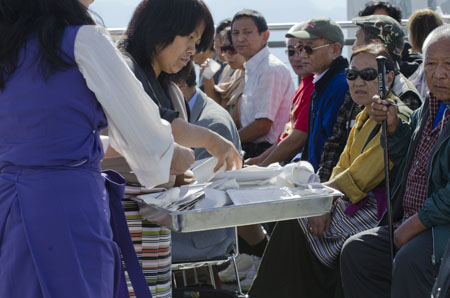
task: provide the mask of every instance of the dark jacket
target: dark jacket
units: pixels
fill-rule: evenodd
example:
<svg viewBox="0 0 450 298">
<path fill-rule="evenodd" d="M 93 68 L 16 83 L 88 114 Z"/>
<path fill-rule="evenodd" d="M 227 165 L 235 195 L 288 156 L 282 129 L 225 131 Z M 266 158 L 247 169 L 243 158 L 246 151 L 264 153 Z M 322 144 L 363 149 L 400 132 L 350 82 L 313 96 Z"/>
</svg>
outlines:
<svg viewBox="0 0 450 298">
<path fill-rule="evenodd" d="M 315 83 L 315 89 L 311 96 L 311 101 L 309 113 L 309 118 L 308 139 L 302 155 L 302 160 L 306 160 L 310 162 L 316 171 L 318 169 L 323 147 L 326 140 L 331 136 L 334 125 L 336 121 L 339 109 L 344 101 L 345 95 L 349 89 L 345 74 L 345 70 L 348 66 L 348 61 L 341 56 L 333 61 L 328 70 L 319 81 Z"/>
<path fill-rule="evenodd" d="M 442 131 L 432 152 L 427 172 L 428 181 L 427 188 L 428 197 L 418 214 L 421 221 L 427 228 L 432 228 L 433 232 L 433 262 L 439 263 L 443 254 L 447 241 L 450 237 L 450 122 L 447 122 Z M 402 219 L 403 215 L 403 199 L 405 192 L 407 178 L 411 165 L 414 160 L 415 153 L 429 115 L 429 99 L 427 99 L 421 108 L 415 111 L 411 114 L 410 123 L 402 122 L 394 133 L 388 136 L 389 154 L 391 160 L 400 166 L 399 175 L 392 192 L 393 210 L 393 215 L 394 221 L 398 221 Z M 382 146 L 385 139 L 382 135 Z"/>
</svg>

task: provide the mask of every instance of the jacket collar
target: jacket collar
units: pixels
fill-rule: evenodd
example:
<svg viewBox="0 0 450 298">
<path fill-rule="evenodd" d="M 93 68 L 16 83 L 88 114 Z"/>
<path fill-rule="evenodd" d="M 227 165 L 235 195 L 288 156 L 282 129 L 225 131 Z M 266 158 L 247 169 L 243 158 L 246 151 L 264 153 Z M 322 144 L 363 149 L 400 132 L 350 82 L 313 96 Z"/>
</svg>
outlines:
<svg viewBox="0 0 450 298">
<path fill-rule="evenodd" d="M 334 60 L 327 71 L 315 84 L 315 88 L 317 91 L 321 91 L 335 75 L 341 71 L 349 66 L 347 59 L 341 56 L 340 56 Z"/>
<path fill-rule="evenodd" d="M 205 94 L 199 89 L 197 89 L 198 94 L 197 99 L 191 111 L 191 113 L 190 118 L 193 123 L 197 121 L 202 113 L 206 105 L 206 94 Z"/>
</svg>

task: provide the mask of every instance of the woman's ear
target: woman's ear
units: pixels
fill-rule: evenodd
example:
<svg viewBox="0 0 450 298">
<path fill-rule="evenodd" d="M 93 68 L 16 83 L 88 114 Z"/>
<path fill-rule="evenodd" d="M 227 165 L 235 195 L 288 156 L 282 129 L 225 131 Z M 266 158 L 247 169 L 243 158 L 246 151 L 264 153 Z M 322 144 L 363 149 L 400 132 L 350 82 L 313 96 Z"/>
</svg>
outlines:
<svg viewBox="0 0 450 298">
<path fill-rule="evenodd" d="M 394 72 L 395 71 L 389 71 L 391 72 L 387 73 L 385 77 L 386 81 L 386 86 L 388 86 L 390 91 L 393 84 L 395 75 Z"/>
</svg>

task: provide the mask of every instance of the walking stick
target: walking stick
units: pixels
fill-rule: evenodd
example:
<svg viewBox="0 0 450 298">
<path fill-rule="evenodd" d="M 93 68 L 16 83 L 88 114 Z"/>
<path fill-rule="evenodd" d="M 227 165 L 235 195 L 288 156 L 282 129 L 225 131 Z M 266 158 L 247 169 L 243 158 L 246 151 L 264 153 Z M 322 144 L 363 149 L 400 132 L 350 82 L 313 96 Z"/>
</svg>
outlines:
<svg viewBox="0 0 450 298">
<path fill-rule="evenodd" d="M 387 120 L 382 121 L 382 132 L 384 135 L 385 146 L 384 147 L 384 159 L 385 179 L 386 197 L 386 201 L 388 217 L 389 240 L 390 246 L 390 253 L 391 261 L 393 260 L 394 256 L 393 228 L 391 206 L 389 178 L 389 158 L 388 145 L 387 124 Z M 386 88 L 385 74 L 386 72 L 385 67 L 386 57 L 382 56 L 376 57 L 378 72 L 378 89 L 379 95 L 381 99 L 385 99 L 387 95 Z"/>
</svg>

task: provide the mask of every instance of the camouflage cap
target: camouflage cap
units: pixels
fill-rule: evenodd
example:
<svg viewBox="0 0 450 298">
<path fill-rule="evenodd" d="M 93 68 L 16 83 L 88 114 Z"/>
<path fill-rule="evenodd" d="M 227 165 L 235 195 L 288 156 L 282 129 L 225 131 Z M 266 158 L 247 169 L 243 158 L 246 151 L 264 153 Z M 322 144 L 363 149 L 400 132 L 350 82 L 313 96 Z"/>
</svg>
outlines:
<svg viewBox="0 0 450 298">
<path fill-rule="evenodd" d="M 404 37 L 405 35 L 402 29 L 400 24 L 394 19 L 388 16 L 382 15 L 369 15 L 371 16 L 358 17 L 351 20 L 357 25 L 362 26 L 365 30 L 370 32 L 378 37 L 385 45 L 391 53 L 400 56 L 404 46 Z"/>
<path fill-rule="evenodd" d="M 344 45 L 344 36 L 341 27 L 337 23 L 333 21 L 329 18 L 314 18 L 305 23 L 304 26 L 299 25 L 294 32 L 294 27 L 290 29 L 286 37 L 296 37 L 302 39 L 315 39 L 322 38 Z"/>
</svg>

